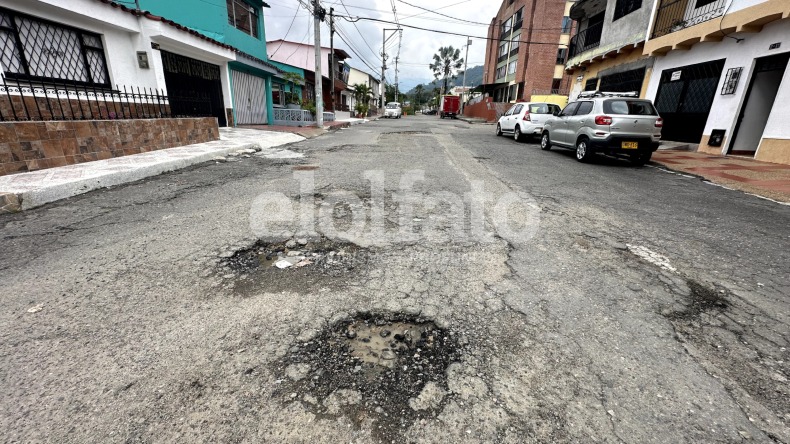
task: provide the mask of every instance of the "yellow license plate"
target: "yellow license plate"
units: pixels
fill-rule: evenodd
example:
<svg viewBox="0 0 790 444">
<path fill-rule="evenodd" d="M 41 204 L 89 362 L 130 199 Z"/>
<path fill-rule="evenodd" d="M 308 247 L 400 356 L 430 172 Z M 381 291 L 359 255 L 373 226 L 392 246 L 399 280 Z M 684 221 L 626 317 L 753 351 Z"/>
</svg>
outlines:
<svg viewBox="0 0 790 444">
<path fill-rule="evenodd" d="M 636 142 L 621 142 L 621 148 L 624 149 L 638 149 L 638 143 Z"/>
</svg>

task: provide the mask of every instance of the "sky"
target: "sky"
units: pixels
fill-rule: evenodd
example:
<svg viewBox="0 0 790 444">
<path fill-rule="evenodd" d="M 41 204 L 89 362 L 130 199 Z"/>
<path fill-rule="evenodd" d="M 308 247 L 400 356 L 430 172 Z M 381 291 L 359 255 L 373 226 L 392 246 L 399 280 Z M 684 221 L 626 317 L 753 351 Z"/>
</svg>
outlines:
<svg viewBox="0 0 790 444">
<path fill-rule="evenodd" d="M 400 24 L 473 36 L 486 37 L 488 29 L 488 24 L 498 11 L 501 1 L 492 0 L 438 0 L 427 2 L 423 0 L 322 0 L 321 4 L 327 11 L 334 6 L 336 15 L 355 17 L 366 17 L 395 22 L 394 6 Z M 428 66 L 432 61 L 433 56 L 441 46 L 451 46 L 461 49 L 461 58 L 465 56 L 466 37 L 420 30 L 403 27 L 398 68 L 398 78 L 401 90 L 406 91 L 417 84 L 432 81 L 434 76 Z M 335 35 L 335 47 L 343 49 L 351 56 L 350 65 L 379 77 L 381 69 L 382 29 L 396 28 L 395 24 L 359 20 L 355 24 L 338 17 L 336 21 L 338 31 Z M 305 8 L 296 0 L 265 0 L 272 7 L 264 9 L 264 14 L 267 40 L 283 39 L 313 44 L 313 19 Z M 392 83 L 395 77 L 394 60 L 398 52 L 398 36 L 391 37 L 387 32 L 387 82 Z M 483 64 L 485 57 L 485 39 L 473 39 L 469 47 L 468 68 Z M 329 46 L 328 18 L 321 26 L 321 46 Z M 477 23 L 461 22 L 429 12 L 409 4 L 430 9 L 448 16 Z M 272 53 L 273 48 L 269 47 L 267 52 Z M 312 0 L 301 0 L 306 3 Z"/>
</svg>

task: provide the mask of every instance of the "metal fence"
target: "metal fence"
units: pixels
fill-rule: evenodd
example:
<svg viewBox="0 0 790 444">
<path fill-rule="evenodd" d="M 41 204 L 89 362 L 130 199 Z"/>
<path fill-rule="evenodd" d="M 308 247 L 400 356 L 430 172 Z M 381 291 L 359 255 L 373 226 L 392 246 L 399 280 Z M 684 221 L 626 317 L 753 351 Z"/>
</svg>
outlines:
<svg viewBox="0 0 790 444">
<path fill-rule="evenodd" d="M 691 0 L 662 0 L 659 6 L 653 30 L 652 39 L 722 16 L 725 10 L 726 0 L 703 1 L 703 2 Z"/>
<path fill-rule="evenodd" d="M 94 87 L 52 83 L 43 84 L 39 83 L 0 78 L 0 121 L 31 121 L 141 119 L 164 118 L 171 117 L 170 103 L 165 91 L 149 88 L 118 86 L 114 89 L 104 89 Z"/>
<path fill-rule="evenodd" d="M 274 110 L 274 123 L 279 125 L 294 126 L 306 126 L 315 124 L 316 120 L 314 114 L 307 110 L 297 109 L 275 108 Z M 330 122 L 335 121 L 335 115 L 331 112 L 323 112 L 323 118 L 324 122 Z"/>
<path fill-rule="evenodd" d="M 602 34 L 603 24 L 601 21 L 600 23 L 592 24 L 585 29 L 579 32 L 571 38 L 569 46 L 570 47 L 569 54 L 569 58 L 599 46 Z"/>
</svg>

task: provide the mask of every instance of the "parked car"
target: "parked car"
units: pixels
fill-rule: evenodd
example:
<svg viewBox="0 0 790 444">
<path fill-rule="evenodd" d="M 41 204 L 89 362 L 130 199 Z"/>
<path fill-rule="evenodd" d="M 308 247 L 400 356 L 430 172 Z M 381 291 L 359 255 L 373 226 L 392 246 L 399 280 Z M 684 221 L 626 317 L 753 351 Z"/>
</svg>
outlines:
<svg viewBox="0 0 790 444">
<path fill-rule="evenodd" d="M 390 102 L 386 104 L 386 105 L 383 117 L 392 118 L 401 118 L 403 114 L 401 104 L 398 102 Z"/>
<path fill-rule="evenodd" d="M 541 102 L 519 102 L 512 106 L 499 120 L 496 127 L 496 136 L 504 134 L 512 135 L 516 141 L 520 141 L 526 136 L 540 136 L 543 130 L 543 124 L 547 119 L 560 111 L 560 107 L 554 104 Z"/>
<path fill-rule="evenodd" d="M 433 109 L 432 110 L 428 110 L 423 112 L 423 114 L 428 115 L 435 115 L 437 114 L 437 110 Z"/>
<path fill-rule="evenodd" d="M 588 162 L 595 153 L 601 153 L 619 156 L 627 156 L 633 164 L 641 166 L 648 162 L 660 143 L 663 121 L 650 100 L 639 99 L 637 93 L 609 93 L 597 92 L 581 93 L 575 101 L 569 104 L 557 115 L 545 122 L 541 140 L 541 149 L 547 150 L 554 146 L 575 150 L 577 161 Z"/>
</svg>

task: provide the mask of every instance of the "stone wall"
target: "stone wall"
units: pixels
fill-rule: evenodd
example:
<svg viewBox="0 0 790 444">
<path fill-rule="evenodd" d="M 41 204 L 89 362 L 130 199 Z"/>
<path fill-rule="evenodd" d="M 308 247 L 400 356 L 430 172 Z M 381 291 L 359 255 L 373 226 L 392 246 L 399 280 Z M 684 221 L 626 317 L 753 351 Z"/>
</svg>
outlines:
<svg viewBox="0 0 790 444">
<path fill-rule="evenodd" d="M 18 173 L 134 154 L 173 147 L 219 140 L 219 131 L 216 117 L 199 118 L 179 118 L 124 120 L 53 121 L 39 122 L 0 122 L 0 175 Z"/>
</svg>

